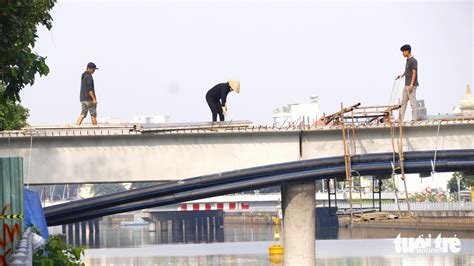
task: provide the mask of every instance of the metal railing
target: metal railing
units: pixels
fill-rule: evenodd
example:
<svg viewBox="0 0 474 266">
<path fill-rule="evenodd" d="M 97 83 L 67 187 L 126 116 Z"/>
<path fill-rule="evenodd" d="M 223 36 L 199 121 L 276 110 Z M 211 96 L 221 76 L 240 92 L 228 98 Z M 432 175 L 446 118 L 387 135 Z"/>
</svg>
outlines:
<svg viewBox="0 0 474 266">
<path fill-rule="evenodd" d="M 474 202 L 411 202 L 410 205 L 412 211 L 474 211 Z M 382 203 L 382 211 L 397 211 L 397 205 L 394 201 L 390 203 Z M 362 202 L 362 208 L 366 209 L 373 208 L 373 203 Z M 349 204 L 347 203 L 338 203 L 338 209 L 349 209 Z M 400 211 L 408 211 L 407 206 L 404 202 L 400 202 Z M 356 209 L 360 208 L 360 203 L 353 203 L 353 208 Z M 378 208 L 378 204 L 377 202 L 375 208 Z"/>
</svg>

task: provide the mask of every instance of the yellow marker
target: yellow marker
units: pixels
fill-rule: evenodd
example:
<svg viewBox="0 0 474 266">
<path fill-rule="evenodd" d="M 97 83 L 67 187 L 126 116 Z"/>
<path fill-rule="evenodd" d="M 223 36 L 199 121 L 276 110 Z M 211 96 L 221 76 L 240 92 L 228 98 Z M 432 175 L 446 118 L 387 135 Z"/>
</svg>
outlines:
<svg viewBox="0 0 474 266">
<path fill-rule="evenodd" d="M 284 250 L 282 245 L 280 243 L 280 223 L 278 218 L 275 218 L 274 230 L 274 234 L 272 246 L 269 247 L 269 249 L 270 261 L 274 263 L 281 263 L 283 260 L 283 254 Z"/>
<path fill-rule="evenodd" d="M 24 215 L 22 214 L 13 214 L 11 215 L 0 215 L 0 219 L 23 219 L 24 217 Z"/>
<path fill-rule="evenodd" d="M 474 202 L 474 185 L 471 185 L 471 201 Z"/>
</svg>

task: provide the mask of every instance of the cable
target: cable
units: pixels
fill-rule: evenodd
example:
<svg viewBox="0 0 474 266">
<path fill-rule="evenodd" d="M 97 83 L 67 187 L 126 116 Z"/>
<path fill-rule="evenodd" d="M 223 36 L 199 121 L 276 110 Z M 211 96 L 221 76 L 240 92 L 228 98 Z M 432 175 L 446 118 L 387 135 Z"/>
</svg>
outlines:
<svg viewBox="0 0 474 266">
<path fill-rule="evenodd" d="M 30 142 L 29 153 L 28 168 L 27 183 L 27 187 L 28 189 L 30 185 L 31 167 L 31 161 L 32 153 L 33 137 L 32 128 L 30 125 Z"/>
<path fill-rule="evenodd" d="M 11 155 L 11 133 L 8 133 L 8 154 L 9 154 L 8 156 L 10 159 Z"/>
<path fill-rule="evenodd" d="M 390 121 L 390 132 L 391 136 L 392 152 L 392 161 L 391 163 L 392 167 L 392 171 L 391 175 L 393 184 L 394 186 L 395 198 L 397 205 L 397 209 L 399 216 L 401 216 L 400 203 L 398 196 L 398 185 L 397 187 L 395 176 L 396 178 L 396 159 L 395 142 L 394 137 L 395 139 L 395 131 L 393 123 L 393 121 Z M 390 113 L 390 117 L 391 119 L 391 115 Z"/>
<path fill-rule="evenodd" d="M 392 89 L 392 90 L 389 101 L 389 105 L 392 105 L 395 99 L 398 95 L 399 81 L 401 79 L 396 79 L 394 82 Z"/>
<path fill-rule="evenodd" d="M 434 160 L 432 162 L 432 168 L 431 175 L 432 179 L 434 178 L 434 174 L 436 173 L 435 169 L 437 156 L 438 145 L 439 137 L 440 132 L 441 120 L 439 120 L 438 127 L 437 131 L 436 144 L 434 152 Z"/>
</svg>

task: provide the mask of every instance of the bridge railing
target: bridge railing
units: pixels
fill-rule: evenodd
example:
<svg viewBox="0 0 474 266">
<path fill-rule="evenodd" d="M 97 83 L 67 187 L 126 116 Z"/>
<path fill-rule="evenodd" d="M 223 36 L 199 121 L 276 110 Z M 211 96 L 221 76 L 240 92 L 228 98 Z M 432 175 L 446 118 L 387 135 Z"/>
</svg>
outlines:
<svg viewBox="0 0 474 266">
<path fill-rule="evenodd" d="M 474 202 L 411 202 L 410 206 L 413 211 L 474 211 Z M 397 211 L 397 203 L 382 203 L 382 211 Z M 338 203 L 338 209 L 349 209 L 349 203 Z M 373 203 L 363 203 L 361 208 L 373 208 Z M 407 205 L 404 203 L 400 203 L 400 211 L 407 211 Z M 353 209 L 360 209 L 360 203 L 353 204 Z M 378 204 L 376 202 L 375 208 L 378 208 Z"/>
</svg>

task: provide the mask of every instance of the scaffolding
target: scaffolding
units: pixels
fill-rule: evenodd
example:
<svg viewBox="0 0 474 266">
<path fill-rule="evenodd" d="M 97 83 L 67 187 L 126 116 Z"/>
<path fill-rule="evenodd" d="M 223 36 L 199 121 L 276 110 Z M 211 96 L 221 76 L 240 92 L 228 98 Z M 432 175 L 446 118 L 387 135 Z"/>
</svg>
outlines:
<svg viewBox="0 0 474 266">
<path fill-rule="evenodd" d="M 345 179 L 344 181 L 348 183 L 349 195 L 350 221 L 352 226 L 354 216 L 353 207 L 353 197 L 352 193 L 354 188 L 354 172 L 359 179 L 360 204 L 362 213 L 361 179 L 360 175 L 355 171 L 351 169 L 351 158 L 357 153 L 356 140 L 356 127 L 378 125 L 389 125 L 390 129 L 393 155 L 392 172 L 392 180 L 394 184 L 395 196 L 397 204 L 398 214 L 401 215 L 398 194 L 398 190 L 395 180 L 395 175 L 398 169 L 401 175 L 401 178 L 404 184 L 405 195 L 409 216 L 412 217 L 408 196 L 404 166 L 403 147 L 403 124 L 400 111 L 396 122 L 394 118 L 394 112 L 400 109 L 400 104 L 395 105 L 377 106 L 361 106 L 360 102 L 345 108 L 341 102 L 341 110 L 328 116 L 324 116 L 321 120 L 323 125 L 333 125 L 341 127 L 344 153 L 345 171 Z M 395 123 L 398 123 L 399 133 L 398 150 L 396 149 L 395 140 Z M 381 180 L 378 184 L 379 204 L 379 211 L 381 211 Z M 375 208 L 375 176 L 373 179 L 373 204 Z M 397 153 L 399 162 L 397 167 L 396 158 Z"/>
</svg>

